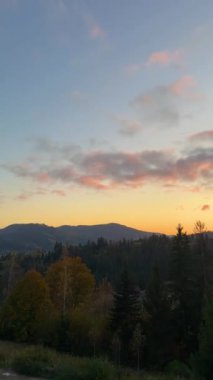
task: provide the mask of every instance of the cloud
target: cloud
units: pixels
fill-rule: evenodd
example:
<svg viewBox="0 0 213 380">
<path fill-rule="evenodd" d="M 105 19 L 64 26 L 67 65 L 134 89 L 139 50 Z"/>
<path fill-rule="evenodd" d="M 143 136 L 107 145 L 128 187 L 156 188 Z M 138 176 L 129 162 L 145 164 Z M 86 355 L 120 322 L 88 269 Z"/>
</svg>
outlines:
<svg viewBox="0 0 213 380">
<path fill-rule="evenodd" d="M 172 150 L 147 150 L 136 152 L 108 151 L 79 151 L 78 154 L 68 156 L 65 158 L 63 154 L 65 147 L 59 146 L 59 151 L 56 160 L 53 165 L 53 157 L 56 153 L 51 150 L 44 161 L 36 158 L 30 162 L 13 164 L 3 164 L 3 168 L 18 177 L 42 185 L 40 192 L 51 192 L 60 196 L 64 196 L 71 186 L 85 187 L 98 190 L 108 190 L 116 188 L 129 188 L 142 187 L 147 184 L 158 183 L 171 190 L 180 187 L 185 190 L 196 191 L 209 186 L 213 179 L 213 148 L 197 148 L 187 153 L 181 154 Z M 58 190 L 58 185 L 63 185 L 64 190 Z"/>
<path fill-rule="evenodd" d="M 144 67 L 144 64 L 129 64 L 131 65 L 127 65 L 124 69 L 124 73 L 128 75 L 129 76 L 133 75 L 139 71 Z"/>
<path fill-rule="evenodd" d="M 196 82 L 192 76 L 184 76 L 169 84 L 165 85 L 157 86 L 148 91 L 138 95 L 132 102 L 131 104 L 141 111 L 145 123 L 152 123 L 160 125 L 170 126 L 174 126 L 178 125 L 181 119 L 187 115 L 183 111 L 187 103 L 193 104 L 192 100 L 198 99 L 198 95 Z"/>
<path fill-rule="evenodd" d="M 202 211 L 206 211 L 210 210 L 210 205 L 206 204 L 204 204 L 201 208 Z"/>
<path fill-rule="evenodd" d="M 76 90 L 72 92 L 71 95 L 71 100 L 76 103 L 79 104 L 86 104 L 88 99 L 87 100 L 87 96 L 80 91 L 78 90 Z"/>
<path fill-rule="evenodd" d="M 38 188 L 38 189 L 31 191 L 24 190 L 14 199 L 18 200 L 25 201 L 35 196 L 43 196 L 47 195 L 52 194 L 62 197 L 64 197 L 66 196 L 66 192 L 64 190 L 58 189 L 52 189 L 52 190 L 49 188 Z"/>
<path fill-rule="evenodd" d="M 85 16 L 85 21 L 88 28 L 89 34 L 89 36 L 93 39 L 101 39 L 105 37 L 106 37 L 106 32 L 102 26 L 98 23 L 90 13 L 87 13 Z"/>
<path fill-rule="evenodd" d="M 156 51 L 150 54 L 150 55 L 147 60 L 146 65 L 149 66 L 157 65 L 164 66 L 173 65 L 177 66 L 182 67 L 184 62 L 184 54 L 183 50 L 170 51 L 164 50 L 166 51 Z"/>
<path fill-rule="evenodd" d="M 91 25 L 90 32 L 90 36 L 95 39 L 104 37 L 106 34 L 102 27 L 99 25 L 94 23 L 94 24 Z"/>
<path fill-rule="evenodd" d="M 158 86 L 145 93 L 140 94 L 135 98 L 131 104 L 138 109 L 141 113 L 143 120 L 144 124 L 150 123 L 153 124 L 169 126 L 176 126 L 179 122 L 181 117 L 181 113 L 179 108 L 179 104 L 174 96 L 170 94 L 169 87 L 167 86 Z"/>
<path fill-rule="evenodd" d="M 206 141 L 208 142 L 209 140 L 213 140 L 213 130 L 206 130 L 208 131 L 204 131 L 193 134 L 190 137 L 189 135 L 189 140 L 192 142 L 197 142 Z"/>
<path fill-rule="evenodd" d="M 52 193 L 61 197 L 65 197 L 66 196 L 66 192 L 64 190 L 54 189 L 56 190 L 52 190 Z"/>
<path fill-rule="evenodd" d="M 190 91 L 196 87 L 196 83 L 193 77 L 191 76 L 184 76 L 182 77 L 171 84 L 168 88 L 170 92 L 174 95 L 179 96 L 186 96 L 192 92 Z"/>
<path fill-rule="evenodd" d="M 134 63 L 127 65 L 124 69 L 124 73 L 129 76 L 131 76 L 148 67 L 156 66 L 156 65 L 165 67 L 166 66 L 171 66 L 179 68 L 183 68 L 184 66 L 184 51 L 180 49 L 177 50 L 173 51 L 171 51 L 165 50 L 152 52 L 147 59 L 145 63 Z"/>
<path fill-rule="evenodd" d="M 113 119 L 116 120 L 114 121 L 120 125 L 119 133 L 123 135 L 130 136 L 128 137 L 133 136 L 141 132 L 142 130 L 142 124 L 137 120 L 130 119 L 117 115 L 113 115 Z"/>
</svg>

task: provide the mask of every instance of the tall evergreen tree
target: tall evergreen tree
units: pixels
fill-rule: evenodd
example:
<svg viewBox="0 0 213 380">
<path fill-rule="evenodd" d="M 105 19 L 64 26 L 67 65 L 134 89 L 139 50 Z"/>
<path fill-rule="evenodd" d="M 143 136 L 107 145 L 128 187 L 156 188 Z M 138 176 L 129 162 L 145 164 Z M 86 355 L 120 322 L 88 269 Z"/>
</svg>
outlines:
<svg viewBox="0 0 213 380">
<path fill-rule="evenodd" d="M 199 311 L 197 308 L 195 297 L 196 297 L 196 289 L 194 288 L 193 267 L 193 261 L 190 248 L 190 243 L 189 238 L 186 232 L 183 232 L 183 227 L 179 224 L 177 228 L 177 233 L 173 240 L 173 247 L 171 259 L 171 292 L 173 316 L 173 324 L 175 355 L 177 359 L 186 359 L 191 351 L 196 349 L 198 326 L 197 320 L 199 320 Z"/>
<path fill-rule="evenodd" d="M 122 273 L 120 285 L 117 291 L 114 296 L 114 306 L 112 310 L 111 323 L 112 332 L 117 335 L 121 343 L 121 359 L 126 365 L 131 359 L 131 341 L 133 336 L 133 332 L 137 323 L 138 323 L 140 314 L 139 311 L 139 305 L 138 296 L 130 280 L 127 270 Z"/>
<path fill-rule="evenodd" d="M 206 380 L 210 380 L 212 379 L 213 369 L 213 298 L 206 306 L 204 310 L 204 316 L 199 341 L 199 351 L 197 357 L 197 363 L 198 369 L 200 373 Z"/>
<path fill-rule="evenodd" d="M 167 293 L 166 288 L 160 277 L 159 269 L 157 265 L 153 269 L 151 277 L 146 289 L 145 293 L 144 306 L 144 313 L 147 316 L 144 318 L 145 342 L 145 358 L 144 356 L 145 363 L 148 367 L 157 368 L 161 368 L 170 358 L 170 338 L 171 334 L 170 327 L 170 304 Z"/>
</svg>

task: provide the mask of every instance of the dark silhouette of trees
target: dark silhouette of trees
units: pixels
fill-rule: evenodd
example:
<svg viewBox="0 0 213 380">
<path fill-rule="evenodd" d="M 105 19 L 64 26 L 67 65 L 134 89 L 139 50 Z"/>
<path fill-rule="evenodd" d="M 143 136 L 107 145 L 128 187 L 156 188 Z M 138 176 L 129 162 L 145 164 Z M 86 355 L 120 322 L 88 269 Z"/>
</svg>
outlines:
<svg viewBox="0 0 213 380">
<path fill-rule="evenodd" d="M 131 349 L 131 343 L 133 336 L 133 332 L 137 324 L 140 320 L 140 310 L 138 296 L 132 283 L 129 277 L 127 270 L 124 270 L 122 274 L 119 287 L 114 296 L 114 306 L 112 310 L 111 319 L 111 327 L 113 335 L 117 337 L 120 343 L 120 356 L 121 362 L 125 363 L 129 363 L 132 356 Z"/>
</svg>

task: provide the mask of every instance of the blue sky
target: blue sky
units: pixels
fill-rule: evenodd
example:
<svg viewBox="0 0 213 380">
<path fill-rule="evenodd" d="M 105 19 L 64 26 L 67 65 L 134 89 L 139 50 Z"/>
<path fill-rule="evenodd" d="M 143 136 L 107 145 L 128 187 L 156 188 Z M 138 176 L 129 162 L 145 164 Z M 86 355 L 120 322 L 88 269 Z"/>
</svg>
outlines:
<svg viewBox="0 0 213 380">
<path fill-rule="evenodd" d="M 189 230 L 196 219 L 204 218 L 209 225 L 211 209 L 213 142 L 212 120 L 213 80 L 211 75 L 213 60 L 212 40 L 213 26 L 212 21 L 213 1 L 133 0 L 0 0 L 0 43 L 1 49 L 0 72 L 1 77 L 0 96 L 0 205 L 2 217 L 0 226 L 15 222 L 37 221 L 56 225 L 60 224 L 97 223 L 112 221 L 133 225 L 139 228 L 167 231 L 170 225 L 184 220 Z M 159 217 L 167 209 L 169 217 L 168 226 L 162 226 Z M 138 214 L 138 203 L 147 216 L 148 224 Z M 157 222 L 151 225 L 157 209 Z M 42 203 L 40 214 L 35 212 Z M 98 208 L 97 214 L 88 210 Z M 130 202 L 127 212 L 123 211 Z M 55 213 L 51 210 L 54 202 Z M 70 214 L 65 213 L 68 206 Z M 159 192 L 161 200 L 158 205 Z"/>
</svg>

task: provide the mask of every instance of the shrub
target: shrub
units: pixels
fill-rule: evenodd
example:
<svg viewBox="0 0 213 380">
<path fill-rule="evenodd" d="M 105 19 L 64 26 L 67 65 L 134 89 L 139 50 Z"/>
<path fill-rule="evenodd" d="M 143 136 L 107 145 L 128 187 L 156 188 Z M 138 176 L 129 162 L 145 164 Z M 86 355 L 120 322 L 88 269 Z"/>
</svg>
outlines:
<svg viewBox="0 0 213 380">
<path fill-rule="evenodd" d="M 57 364 L 57 357 L 55 352 L 47 350 L 41 347 L 31 347 L 17 353 L 14 358 L 12 362 L 12 366 L 14 370 L 18 373 L 30 376 L 37 376 L 44 377 L 48 378 L 53 376 L 56 370 Z"/>
<path fill-rule="evenodd" d="M 172 375 L 177 376 L 188 379 L 191 375 L 191 371 L 188 366 L 184 363 L 180 361 L 176 360 L 172 360 L 174 361 L 169 362 L 166 367 L 165 370 L 166 373 Z"/>
<path fill-rule="evenodd" d="M 114 368 L 112 364 L 107 361 L 99 359 L 92 359 L 88 362 L 88 366 L 84 375 L 84 379 L 87 380 L 112 380 L 114 377 Z"/>
<path fill-rule="evenodd" d="M 60 365 L 56 372 L 55 379 L 56 380 L 80 380 L 81 378 L 80 374 L 76 368 L 73 368 L 71 364 L 62 364 L 64 365 Z"/>
</svg>

